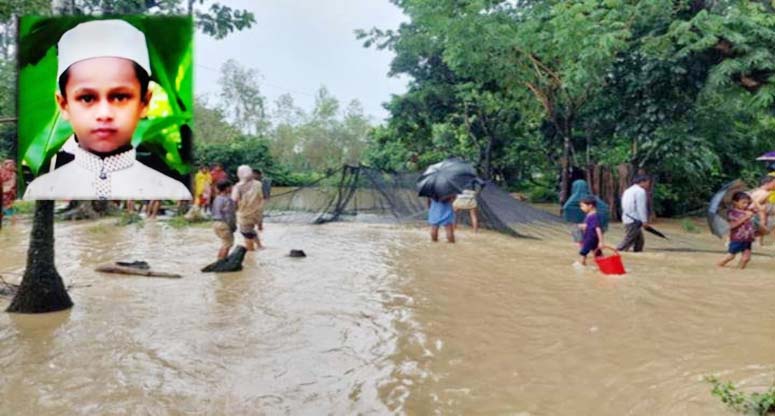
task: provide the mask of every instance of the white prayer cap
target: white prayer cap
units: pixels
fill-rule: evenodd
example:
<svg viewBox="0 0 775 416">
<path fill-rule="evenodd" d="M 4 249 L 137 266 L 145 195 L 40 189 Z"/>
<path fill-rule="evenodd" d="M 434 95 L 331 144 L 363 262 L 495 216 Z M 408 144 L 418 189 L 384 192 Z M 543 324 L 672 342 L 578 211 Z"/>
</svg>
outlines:
<svg viewBox="0 0 775 416">
<path fill-rule="evenodd" d="M 238 167 L 237 174 L 238 177 L 242 183 L 246 182 L 253 178 L 253 172 L 251 167 L 247 165 L 242 165 Z"/>
<path fill-rule="evenodd" d="M 57 80 L 68 67 L 77 62 L 87 59 L 102 57 L 116 57 L 128 59 L 134 61 L 150 75 L 151 71 L 149 56 L 145 36 L 141 31 L 125 21 L 116 19 L 109 20 L 95 20 L 81 23 L 63 34 L 58 43 L 58 59 Z"/>
</svg>

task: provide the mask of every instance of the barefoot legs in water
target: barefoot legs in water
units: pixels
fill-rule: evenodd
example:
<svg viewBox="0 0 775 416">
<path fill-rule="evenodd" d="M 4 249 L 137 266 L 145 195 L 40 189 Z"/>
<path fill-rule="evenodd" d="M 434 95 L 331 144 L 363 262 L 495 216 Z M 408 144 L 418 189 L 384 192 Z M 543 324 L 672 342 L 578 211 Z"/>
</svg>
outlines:
<svg viewBox="0 0 775 416">
<path fill-rule="evenodd" d="M 478 233 L 479 226 L 478 215 L 478 208 L 474 208 L 469 210 L 468 210 L 470 218 L 472 228 L 474 233 Z M 458 222 L 460 217 L 460 212 L 463 210 L 456 209 L 454 211 L 455 215 L 455 219 L 454 228 L 457 229 Z"/>
<path fill-rule="evenodd" d="M 742 252 L 740 261 L 738 263 L 737 267 L 741 269 L 745 268 L 750 260 L 751 255 L 752 251 L 750 250 L 746 250 Z M 719 267 L 724 267 L 736 257 L 736 254 L 727 254 L 725 258 L 721 260 L 718 264 Z"/>
<path fill-rule="evenodd" d="M 227 257 L 231 248 L 231 246 L 227 247 L 221 247 L 219 250 L 218 255 L 218 259 L 223 259 Z"/>
<path fill-rule="evenodd" d="M 252 233 L 250 233 L 249 236 L 242 235 L 245 239 L 245 246 L 247 251 L 254 251 L 258 249 L 262 249 L 263 245 L 261 243 L 259 234 L 257 230 L 256 231 L 257 226 L 253 226 Z"/>
<path fill-rule="evenodd" d="M 741 269 L 744 269 L 749 261 L 750 261 L 751 254 L 751 250 L 745 250 L 742 254 L 740 261 L 737 266 Z"/>
<path fill-rule="evenodd" d="M 455 225 L 453 224 L 444 225 L 445 230 L 446 238 L 449 243 L 455 243 L 454 229 Z M 439 226 L 431 226 L 431 230 L 430 233 L 432 242 L 438 242 Z"/>
<path fill-rule="evenodd" d="M 454 228 L 454 224 L 448 224 L 450 225 L 445 225 L 445 229 L 447 241 L 450 243 L 455 243 Z M 438 234 L 438 227 L 437 229 L 437 234 Z M 435 236 L 438 238 L 438 235 Z"/>
<path fill-rule="evenodd" d="M 735 254 L 727 254 L 717 265 L 720 267 L 725 267 L 729 262 L 733 260 L 736 256 Z"/>
</svg>

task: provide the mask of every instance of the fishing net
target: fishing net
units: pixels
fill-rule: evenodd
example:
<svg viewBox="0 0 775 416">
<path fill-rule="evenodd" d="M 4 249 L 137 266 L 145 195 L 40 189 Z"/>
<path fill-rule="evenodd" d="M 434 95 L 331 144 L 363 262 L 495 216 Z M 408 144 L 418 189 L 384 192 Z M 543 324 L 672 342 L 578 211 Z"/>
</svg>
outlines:
<svg viewBox="0 0 775 416">
<path fill-rule="evenodd" d="M 427 217 L 428 201 L 417 195 L 416 184 L 420 173 L 388 173 L 364 166 L 345 166 L 339 170 L 330 172 L 310 185 L 293 188 L 273 188 L 270 199 L 266 203 L 264 211 L 265 222 L 322 224 L 335 221 L 346 221 L 376 223 L 409 223 L 422 224 Z M 487 183 L 477 195 L 480 227 L 499 231 L 513 236 L 539 238 L 562 227 L 562 218 L 519 201 L 493 183 Z M 460 223 L 469 224 L 468 212 L 460 212 L 457 217 Z"/>
</svg>

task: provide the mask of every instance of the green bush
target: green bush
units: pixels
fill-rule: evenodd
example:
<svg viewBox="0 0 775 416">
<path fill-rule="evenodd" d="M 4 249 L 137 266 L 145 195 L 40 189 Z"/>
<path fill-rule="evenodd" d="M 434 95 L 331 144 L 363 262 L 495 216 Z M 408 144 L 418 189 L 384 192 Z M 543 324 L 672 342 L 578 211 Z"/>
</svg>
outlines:
<svg viewBox="0 0 775 416">
<path fill-rule="evenodd" d="M 316 172 L 292 172 L 288 167 L 275 163 L 270 153 L 268 141 L 263 137 L 243 136 L 233 142 L 225 143 L 202 143 L 196 145 L 196 164 L 210 166 L 215 163 L 221 163 L 232 179 L 236 180 L 236 170 L 241 165 L 248 165 L 255 169 L 261 169 L 266 176 L 270 178 L 273 186 L 303 186 L 316 180 L 323 175 Z"/>
<path fill-rule="evenodd" d="M 142 217 L 137 213 L 133 212 L 129 213 L 129 212 L 122 211 L 116 224 L 118 226 L 126 226 L 132 224 L 136 224 L 142 228 L 143 222 Z"/>
<path fill-rule="evenodd" d="M 542 203 L 557 202 L 558 200 L 557 192 L 550 188 L 543 186 L 539 185 L 528 189 L 527 196 L 530 202 L 537 203 Z"/>
<path fill-rule="evenodd" d="M 16 214 L 32 214 L 34 211 L 35 202 L 31 201 L 15 200 L 13 206 L 13 208 Z"/>
<path fill-rule="evenodd" d="M 731 382 L 727 382 L 723 383 L 714 376 L 709 376 L 704 379 L 713 385 L 712 394 L 717 397 L 724 403 L 732 409 L 742 414 L 765 416 L 775 414 L 775 384 L 763 393 L 754 393 L 748 394 L 741 391 Z"/>
<path fill-rule="evenodd" d="M 698 233 L 702 232 L 700 230 L 691 218 L 684 218 L 680 221 L 681 227 L 682 225 L 683 230 L 689 233 Z"/>
</svg>

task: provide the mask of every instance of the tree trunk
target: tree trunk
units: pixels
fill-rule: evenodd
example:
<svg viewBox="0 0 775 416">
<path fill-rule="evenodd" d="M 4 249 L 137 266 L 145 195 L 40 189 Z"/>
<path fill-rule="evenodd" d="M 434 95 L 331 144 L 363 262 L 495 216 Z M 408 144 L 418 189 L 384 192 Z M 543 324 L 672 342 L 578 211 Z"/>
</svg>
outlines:
<svg viewBox="0 0 775 416">
<path fill-rule="evenodd" d="M 617 171 L 618 180 L 617 193 L 618 208 L 617 212 L 620 214 L 619 217 L 621 219 L 622 208 L 621 205 L 621 198 L 624 192 L 630 185 L 631 181 L 633 177 L 633 172 L 632 165 L 628 164 L 621 164 L 616 167 Z"/>
<path fill-rule="evenodd" d="M 25 313 L 41 313 L 58 311 L 70 308 L 73 304 L 67 292 L 61 277 L 55 267 L 54 242 L 54 201 L 36 201 L 26 268 L 18 291 L 8 308 L 6 312 Z"/>
<path fill-rule="evenodd" d="M 601 196 L 609 206 L 609 214 L 611 219 L 616 220 L 621 220 L 620 216 L 618 214 L 617 208 L 620 204 L 616 194 L 616 186 L 614 178 L 613 171 L 610 167 L 606 167 L 603 171 L 602 175 Z"/>
<path fill-rule="evenodd" d="M 492 136 L 488 136 L 488 140 L 487 145 L 485 151 L 485 157 L 484 166 L 485 180 L 491 180 L 492 178 L 491 156 L 492 152 L 492 148 L 494 139 Z"/>
<path fill-rule="evenodd" d="M 632 138 L 631 149 L 630 172 L 632 173 L 637 172 L 638 168 L 639 168 L 638 163 L 638 143 L 637 138 Z M 628 180 L 633 178 L 630 177 Z"/>
<path fill-rule="evenodd" d="M 566 135 L 564 135 L 563 140 L 563 154 L 561 162 L 562 169 L 561 173 L 560 184 L 560 194 L 559 192 L 560 205 L 564 204 L 568 198 L 569 188 L 570 154 L 570 146 L 571 148 L 570 138 Z"/>
</svg>

